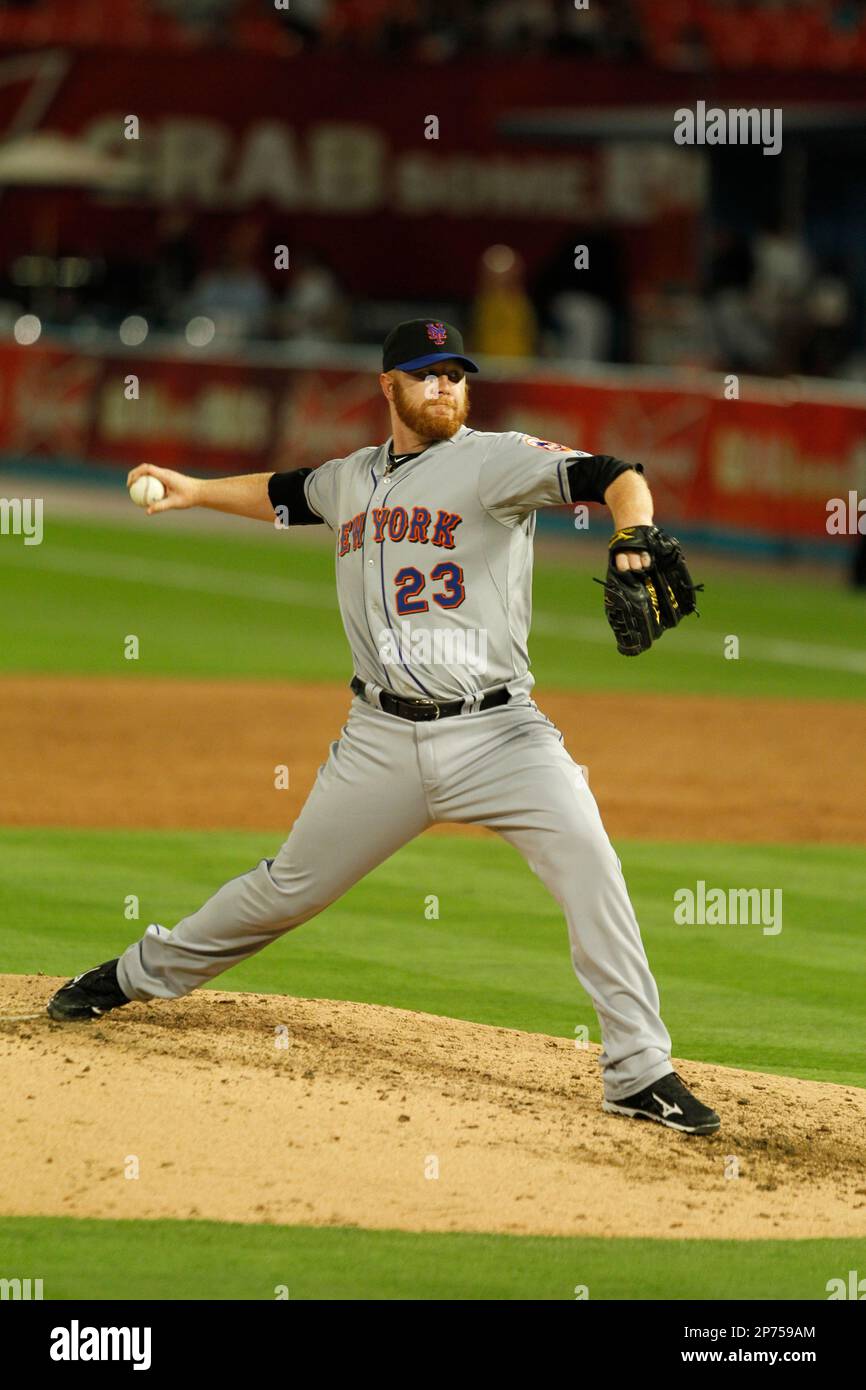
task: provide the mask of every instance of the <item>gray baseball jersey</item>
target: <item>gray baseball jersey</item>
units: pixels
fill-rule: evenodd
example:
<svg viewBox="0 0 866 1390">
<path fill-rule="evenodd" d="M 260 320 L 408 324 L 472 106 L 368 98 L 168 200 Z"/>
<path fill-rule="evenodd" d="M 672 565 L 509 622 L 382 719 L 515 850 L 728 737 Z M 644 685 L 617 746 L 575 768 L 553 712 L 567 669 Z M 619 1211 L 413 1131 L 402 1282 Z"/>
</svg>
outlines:
<svg viewBox="0 0 866 1390">
<path fill-rule="evenodd" d="M 527 649 L 531 615 L 532 548 L 536 508 L 570 501 L 565 461 L 586 454 L 518 433 L 485 433 L 465 428 L 389 470 L 387 444 L 328 461 L 302 480 L 307 506 L 334 531 L 339 604 L 357 675 L 364 683 L 294 825 L 278 854 L 230 881 L 170 931 L 155 923 L 118 960 L 118 982 L 130 999 L 176 998 L 205 983 L 322 911 L 379 864 L 435 822 L 485 825 L 516 848 L 564 910 L 574 970 L 599 1015 L 603 1047 L 598 1059 L 607 1100 L 626 1099 L 669 1072 L 671 1040 L 659 1014 L 659 999 L 623 876 L 587 781 L 564 745 L 563 736 L 529 697 L 533 684 Z M 465 699 L 463 714 L 419 723 L 383 710 L 376 694 L 383 687 L 407 698 Z M 482 693 L 505 683 L 512 695 L 508 703 L 480 709 Z"/>
<path fill-rule="evenodd" d="M 456 699 L 507 683 L 513 698 L 527 697 L 534 685 L 528 651 L 532 596 L 533 541 L 537 508 L 570 503 L 565 462 L 583 453 L 518 432 L 481 432 L 462 426 L 451 439 L 440 441 L 388 472 L 388 444 L 360 449 L 349 456 L 321 464 L 304 482 L 306 502 L 336 534 L 336 569 L 338 600 L 357 675 L 374 688 L 384 687 L 409 698 Z"/>
</svg>

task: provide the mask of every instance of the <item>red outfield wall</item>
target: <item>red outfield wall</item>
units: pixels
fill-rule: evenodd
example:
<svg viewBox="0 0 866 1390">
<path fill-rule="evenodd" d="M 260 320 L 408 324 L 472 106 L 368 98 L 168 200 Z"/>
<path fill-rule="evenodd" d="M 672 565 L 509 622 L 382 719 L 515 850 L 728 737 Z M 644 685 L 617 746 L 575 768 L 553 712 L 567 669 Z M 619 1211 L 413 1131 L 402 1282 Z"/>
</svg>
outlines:
<svg viewBox="0 0 866 1390">
<path fill-rule="evenodd" d="M 810 383 L 739 381 L 740 399 L 726 399 L 722 377 L 675 381 L 641 372 L 612 371 L 583 380 L 533 372 L 512 376 L 487 374 L 472 385 L 472 423 L 479 428 L 521 430 L 592 452 L 610 453 L 645 464 L 656 497 L 658 517 L 755 539 L 789 537 L 826 542 L 827 504 L 830 498 L 866 493 L 866 411 L 862 405 Z M 62 459 L 121 469 L 143 460 L 206 474 L 312 466 L 388 436 L 387 418 L 375 378 L 376 358 L 360 354 L 344 367 L 314 363 L 303 366 L 261 365 L 202 355 L 86 354 L 40 344 L 30 348 L 0 346 L 0 452 L 16 461 Z M 138 399 L 127 399 L 131 375 L 138 377 Z"/>
</svg>

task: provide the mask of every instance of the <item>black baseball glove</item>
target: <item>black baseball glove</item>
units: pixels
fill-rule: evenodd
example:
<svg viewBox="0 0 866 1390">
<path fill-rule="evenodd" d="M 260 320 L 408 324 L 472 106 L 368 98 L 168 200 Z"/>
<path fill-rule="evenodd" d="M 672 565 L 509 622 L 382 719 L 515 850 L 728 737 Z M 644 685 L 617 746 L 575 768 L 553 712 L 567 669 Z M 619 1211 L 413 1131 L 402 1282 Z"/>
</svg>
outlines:
<svg viewBox="0 0 866 1390">
<path fill-rule="evenodd" d="M 616 531 L 609 544 L 609 564 L 606 580 L 596 580 L 605 587 L 604 604 L 607 617 L 616 638 L 618 651 L 623 655 L 635 656 L 648 649 L 667 629 L 675 627 L 683 617 L 697 612 L 695 595 L 704 585 L 695 586 L 689 573 L 679 541 L 655 526 L 633 526 Z M 616 566 L 616 555 L 624 551 L 647 552 L 652 560 L 648 568 L 620 570 Z"/>
</svg>

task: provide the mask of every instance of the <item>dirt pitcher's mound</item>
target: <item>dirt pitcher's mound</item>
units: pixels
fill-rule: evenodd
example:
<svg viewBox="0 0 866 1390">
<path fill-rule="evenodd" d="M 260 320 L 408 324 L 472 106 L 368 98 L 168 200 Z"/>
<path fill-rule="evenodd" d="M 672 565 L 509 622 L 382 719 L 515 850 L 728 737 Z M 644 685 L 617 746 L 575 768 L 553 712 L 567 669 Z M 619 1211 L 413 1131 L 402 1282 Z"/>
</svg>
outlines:
<svg viewBox="0 0 866 1390">
<path fill-rule="evenodd" d="M 208 991 L 171 1003 L 132 1005 L 96 1024 L 57 1025 L 45 1018 L 11 1022 L 7 1016 L 34 1013 L 60 982 L 42 977 L 0 977 L 0 1069 L 5 1118 L 0 1134 L 0 1210 L 7 1214 L 64 1214 L 89 1217 L 184 1218 L 401 1229 L 618 1236 L 737 1237 L 866 1236 L 866 1090 L 675 1061 L 689 1083 L 722 1113 L 723 1129 L 709 1140 L 602 1113 L 596 1048 L 577 1049 L 571 1041 L 371 1005 Z"/>
</svg>

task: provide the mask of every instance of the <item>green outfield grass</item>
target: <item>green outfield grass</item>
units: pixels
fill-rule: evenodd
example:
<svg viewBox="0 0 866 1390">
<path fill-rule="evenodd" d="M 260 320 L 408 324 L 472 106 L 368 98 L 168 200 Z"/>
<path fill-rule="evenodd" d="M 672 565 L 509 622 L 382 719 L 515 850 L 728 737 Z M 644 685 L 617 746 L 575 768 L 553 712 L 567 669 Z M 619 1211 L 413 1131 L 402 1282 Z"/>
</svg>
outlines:
<svg viewBox="0 0 866 1390">
<path fill-rule="evenodd" d="M 114 1299 L 273 1300 L 288 1291 L 288 1300 L 574 1300 L 584 1287 L 590 1299 L 827 1300 L 827 1281 L 866 1267 L 866 1240 L 836 1239 L 730 1241 L 528 1237 L 248 1225 L 191 1221 L 107 1221 L 40 1218 L 0 1218 L 1 1273 L 7 1277 L 42 1278 L 44 1299 Z M 813 1343 L 797 1340 L 798 1350 Z"/>
<path fill-rule="evenodd" d="M 675 1056 L 814 1079 L 866 1086 L 866 964 L 862 949 L 861 905 L 866 897 L 866 865 L 858 848 L 723 846 L 625 842 L 618 846 L 661 997 Z M 566 1037 L 581 1023 L 600 1042 L 595 1012 L 571 971 L 566 928 L 559 907 L 513 849 L 497 840 L 425 836 L 405 847 L 322 914 L 216 981 L 214 987 L 370 1002 Z M 220 884 L 277 850 L 277 835 L 226 832 L 132 832 L 0 829 L 0 919 L 9 925 L 0 945 L 0 971 L 69 975 L 118 953 L 153 920 L 169 926 L 200 905 Z M 677 926 L 673 922 L 674 891 L 702 879 L 710 886 L 782 888 L 782 931 L 766 936 L 760 926 Z M 123 920 L 124 899 L 132 892 L 140 896 L 141 922 Z M 439 895 L 440 920 L 424 918 L 425 898 Z"/>
<path fill-rule="evenodd" d="M 0 548 L 0 671 L 220 677 L 247 677 L 349 681 L 352 663 L 337 611 L 332 550 L 304 539 L 303 530 L 278 533 L 242 520 L 227 534 L 173 529 L 172 518 L 133 517 L 130 525 L 84 523 L 59 519 L 48 511 L 42 546 L 26 547 L 18 537 L 5 537 Z M 530 652 L 541 697 L 545 687 L 754 695 L 767 694 L 862 699 L 866 694 L 866 654 L 862 638 L 866 603 L 864 595 L 803 580 L 731 575 L 719 561 L 700 566 L 707 587 L 701 601 L 702 618 L 689 620 L 636 662 L 618 656 L 602 613 L 601 592 L 589 576 L 603 573 L 603 537 L 575 535 L 573 567 L 536 562 L 534 620 Z M 140 660 L 123 660 L 123 638 L 132 632 L 140 638 Z M 740 640 L 739 660 L 724 659 L 724 641 L 731 634 Z"/>
</svg>

